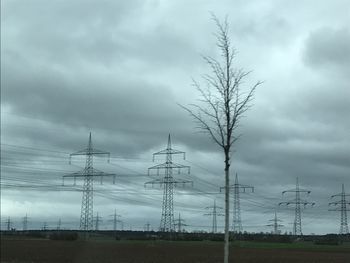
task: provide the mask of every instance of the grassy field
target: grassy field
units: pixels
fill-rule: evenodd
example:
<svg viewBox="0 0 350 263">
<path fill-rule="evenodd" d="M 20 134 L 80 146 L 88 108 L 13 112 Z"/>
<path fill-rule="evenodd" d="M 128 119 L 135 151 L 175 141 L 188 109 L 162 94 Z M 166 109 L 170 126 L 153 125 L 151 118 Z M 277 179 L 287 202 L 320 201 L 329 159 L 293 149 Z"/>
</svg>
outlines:
<svg viewBox="0 0 350 263">
<path fill-rule="evenodd" d="M 221 242 L 201 242 L 131 241 L 92 240 L 88 241 L 56 241 L 41 239 L 5 239 L 1 239 L 1 262 L 12 263 L 25 263 L 48 262 L 61 263 L 65 262 L 104 263 L 114 262 L 123 263 L 159 263 L 163 262 L 172 263 L 193 263 L 197 262 L 210 263 L 222 262 L 223 246 Z M 273 243 L 247 242 L 238 241 L 231 244 L 231 262 L 253 263 L 257 262 L 272 263 L 282 262 L 307 263 L 315 262 L 320 263 L 343 263 L 350 262 L 350 244 L 346 244 L 335 246 L 315 245 L 311 243 L 295 243 L 291 244 Z"/>
</svg>

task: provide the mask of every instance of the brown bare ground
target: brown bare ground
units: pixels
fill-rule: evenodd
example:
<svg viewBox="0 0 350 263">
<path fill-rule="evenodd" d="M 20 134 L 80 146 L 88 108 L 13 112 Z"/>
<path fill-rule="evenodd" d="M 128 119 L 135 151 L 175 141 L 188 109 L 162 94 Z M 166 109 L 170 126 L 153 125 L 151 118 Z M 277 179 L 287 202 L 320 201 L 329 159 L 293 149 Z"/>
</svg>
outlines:
<svg viewBox="0 0 350 263">
<path fill-rule="evenodd" d="M 64 241 L 11 239 L 7 240 L 1 239 L 1 262 L 12 263 L 41 263 L 48 262 L 61 263 L 65 262 L 70 263 L 76 262 L 87 263 L 107 263 L 111 262 L 126 263 L 159 263 L 163 262 L 170 263 L 211 263 L 222 262 L 223 247 L 222 243 L 216 242 L 131 242 L 105 241 Z M 267 263 L 286 263 L 290 262 L 297 263 L 346 263 L 350 262 L 350 252 L 348 249 L 322 250 L 288 249 L 266 248 L 245 248 L 231 247 L 231 253 L 230 262 L 241 263 L 256 263 L 260 262 Z"/>
</svg>

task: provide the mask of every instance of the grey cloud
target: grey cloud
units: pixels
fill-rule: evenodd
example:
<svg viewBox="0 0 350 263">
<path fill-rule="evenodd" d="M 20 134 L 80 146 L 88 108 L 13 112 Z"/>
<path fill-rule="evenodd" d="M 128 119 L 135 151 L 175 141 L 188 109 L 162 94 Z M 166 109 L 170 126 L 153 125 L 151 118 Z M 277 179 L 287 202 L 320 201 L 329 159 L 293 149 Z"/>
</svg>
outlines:
<svg viewBox="0 0 350 263">
<path fill-rule="evenodd" d="M 180 32 L 177 32 L 167 25 L 158 25 L 150 27 L 145 30 L 139 30 L 143 27 L 141 19 L 137 19 L 139 15 L 137 11 L 142 10 L 142 6 L 149 4 L 136 1 L 106 1 L 105 5 L 92 1 L 75 1 L 69 4 L 59 1 L 54 1 L 44 5 L 41 0 L 35 3 L 22 5 L 16 12 L 16 16 L 4 16 L 3 21 L 4 27 L 3 34 L 7 37 L 2 46 L 5 53 L 17 53 L 26 60 L 35 60 L 39 63 L 57 65 L 67 68 L 80 66 L 84 63 L 99 64 L 108 68 L 115 66 L 120 66 L 124 63 L 133 63 L 137 62 L 142 63 L 144 68 L 168 65 L 170 60 L 173 67 L 175 62 L 185 65 L 184 61 L 193 55 L 190 42 L 179 36 Z M 6 3 L 5 7 L 9 14 L 17 3 Z M 25 55 L 19 46 L 26 45 Z M 14 20 L 19 16 L 26 18 L 21 20 Z M 34 21 L 31 23 L 24 23 L 28 20 Z"/>
<path fill-rule="evenodd" d="M 349 28 L 345 27 L 340 29 L 324 28 L 319 29 L 311 32 L 306 41 L 306 44 L 304 52 L 304 59 L 307 64 L 316 67 L 321 67 L 326 66 L 335 67 L 339 70 L 346 70 L 349 74 L 350 58 L 350 32 Z"/>
</svg>

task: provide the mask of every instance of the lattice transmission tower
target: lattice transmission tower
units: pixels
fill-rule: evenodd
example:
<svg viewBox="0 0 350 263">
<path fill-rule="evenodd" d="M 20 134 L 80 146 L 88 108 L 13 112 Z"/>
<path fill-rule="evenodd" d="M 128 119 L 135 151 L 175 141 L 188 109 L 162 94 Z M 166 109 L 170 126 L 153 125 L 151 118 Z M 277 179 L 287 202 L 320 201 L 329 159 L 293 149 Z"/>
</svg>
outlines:
<svg viewBox="0 0 350 263">
<path fill-rule="evenodd" d="M 48 226 L 47 222 L 43 222 L 42 228 L 40 228 L 44 231 L 48 230 Z"/>
<path fill-rule="evenodd" d="M 187 169 L 189 175 L 190 171 L 190 167 L 185 165 L 177 164 L 172 161 L 172 156 L 178 154 L 182 154 L 185 161 L 185 152 L 179 151 L 171 148 L 171 138 L 169 133 L 167 147 L 166 149 L 153 154 L 153 161 L 155 160 L 155 156 L 160 155 L 165 155 L 166 161 L 164 163 L 148 168 L 148 175 L 150 175 L 151 171 L 156 170 L 156 174 L 159 176 L 160 175 L 159 171 L 164 169 L 164 177 L 150 181 L 145 183 L 145 185 L 160 185 L 163 189 L 163 195 L 162 210 L 160 226 L 160 231 L 165 232 L 175 232 L 174 209 L 173 203 L 174 201 L 174 186 L 189 184 L 193 185 L 193 181 L 187 180 L 183 180 L 175 179 L 173 175 L 173 170 L 176 169 L 180 173 L 181 169 Z"/>
<path fill-rule="evenodd" d="M 94 217 L 95 227 L 95 231 L 99 231 L 100 222 L 102 222 L 102 217 L 98 215 L 100 214 L 97 212 L 95 219 Z"/>
<path fill-rule="evenodd" d="M 22 226 L 23 231 L 27 231 L 28 229 L 28 220 L 29 218 L 27 214 L 26 213 L 25 218 L 24 216 L 22 222 L 23 224 L 23 228 Z"/>
<path fill-rule="evenodd" d="M 184 231 L 184 228 L 182 227 L 187 226 L 189 225 L 185 224 L 185 220 L 181 218 L 181 216 L 179 212 L 178 219 L 174 220 L 176 228 L 178 233 L 180 233 Z"/>
<path fill-rule="evenodd" d="M 57 231 L 61 230 L 62 222 L 60 217 L 59 220 L 58 219 L 56 230 L 59 230 Z"/>
<path fill-rule="evenodd" d="M 228 188 L 233 189 L 233 218 L 232 231 L 236 233 L 243 232 L 242 222 L 241 219 L 240 198 L 240 193 L 246 193 L 247 190 L 254 192 L 254 187 L 247 185 L 245 185 L 239 184 L 238 179 L 238 175 L 236 172 L 235 180 L 234 184 Z M 220 191 L 226 188 L 221 186 Z"/>
<path fill-rule="evenodd" d="M 117 214 L 116 209 L 114 210 L 114 214 L 109 216 L 113 217 L 114 218 L 108 221 L 112 221 L 113 223 L 113 231 L 115 231 L 116 232 L 118 228 L 118 223 L 122 224 L 123 222 L 118 218 L 121 218 L 121 215 Z"/>
<path fill-rule="evenodd" d="M 349 201 L 345 198 L 350 195 L 345 193 L 345 187 L 343 183 L 342 186 L 342 192 L 339 194 L 337 194 L 330 197 L 332 198 L 336 197 L 340 197 L 340 201 L 334 201 L 328 204 L 331 206 L 339 206 L 336 208 L 328 210 L 331 211 L 340 211 L 341 214 L 340 219 L 340 227 L 339 234 L 349 234 L 349 230 L 347 218 L 347 211 L 349 211 L 348 205 L 349 206 L 350 205 L 350 201 Z"/>
<path fill-rule="evenodd" d="M 278 219 L 276 210 L 275 213 L 275 214 L 273 219 L 269 220 L 269 221 L 273 223 L 267 225 L 265 226 L 273 227 L 273 229 L 272 233 L 276 235 L 277 235 L 281 234 L 281 230 L 279 230 L 279 227 L 283 227 L 284 225 L 278 223 L 282 221 L 283 220 Z"/>
<path fill-rule="evenodd" d="M 144 231 L 149 232 L 151 228 L 150 229 L 151 225 L 148 221 L 144 226 Z"/>
<path fill-rule="evenodd" d="M 205 214 L 203 215 L 208 216 L 212 216 L 212 225 L 211 232 L 213 233 L 217 233 L 217 216 L 223 216 L 224 214 L 220 212 L 223 208 L 216 205 L 216 201 L 214 198 L 214 202 L 213 206 L 204 207 L 206 208 L 204 209 L 208 209 L 213 211 Z"/>
<path fill-rule="evenodd" d="M 106 155 L 108 158 L 108 163 L 109 161 L 110 153 L 105 151 L 94 149 L 92 144 L 91 131 L 89 137 L 87 148 L 77 152 L 70 154 L 70 158 L 69 163 L 71 163 L 71 158 L 74 156 L 86 156 L 85 167 L 83 170 L 67 175 L 63 175 L 63 186 L 64 184 L 64 178 L 74 178 L 74 185 L 76 182 L 76 178 L 80 177 L 84 179 L 83 190 L 83 194 L 81 207 L 80 224 L 80 230 L 87 231 L 93 230 L 93 190 L 94 178 L 96 177 L 100 178 L 102 184 L 102 178 L 108 176 L 113 176 L 113 183 L 115 183 L 115 174 L 110 173 L 106 173 L 93 168 L 93 156 L 102 156 Z"/>
<path fill-rule="evenodd" d="M 8 217 L 5 223 L 6 225 L 6 230 L 9 231 L 13 228 L 13 226 L 12 228 L 13 223 L 10 217 Z"/>
<path fill-rule="evenodd" d="M 285 206 L 294 205 L 295 207 L 295 217 L 293 227 L 293 235 L 300 236 L 302 235 L 302 228 L 301 211 L 302 205 L 305 209 L 307 205 L 315 206 L 314 205 L 316 204 L 313 202 L 308 202 L 307 200 L 301 199 L 301 193 L 304 193 L 308 195 L 312 192 L 309 190 L 301 189 L 300 190 L 298 176 L 296 179 L 296 188 L 294 189 L 283 191 L 282 194 L 283 195 L 286 193 L 295 193 L 295 199 L 288 201 L 284 202 L 280 202 L 279 205 L 287 205 Z"/>
</svg>

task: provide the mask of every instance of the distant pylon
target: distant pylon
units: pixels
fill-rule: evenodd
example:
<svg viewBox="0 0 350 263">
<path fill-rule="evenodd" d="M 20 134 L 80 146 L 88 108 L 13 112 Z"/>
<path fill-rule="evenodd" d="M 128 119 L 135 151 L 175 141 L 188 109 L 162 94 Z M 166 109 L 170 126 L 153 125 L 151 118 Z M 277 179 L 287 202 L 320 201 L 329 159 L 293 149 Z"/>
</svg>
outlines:
<svg viewBox="0 0 350 263">
<path fill-rule="evenodd" d="M 43 231 L 46 231 L 48 228 L 47 222 L 44 222 L 42 228 Z"/>
<path fill-rule="evenodd" d="M 265 226 L 273 227 L 273 231 L 272 233 L 276 235 L 278 235 L 282 232 L 279 229 L 279 227 L 281 227 L 284 225 L 277 223 L 283 221 L 277 218 L 277 213 L 275 210 L 275 214 L 274 219 L 268 220 L 274 222 L 271 224 L 269 224 Z"/>
<path fill-rule="evenodd" d="M 153 154 L 153 162 L 156 155 L 166 155 L 166 162 L 152 167 L 148 168 L 148 173 L 149 175 L 151 170 L 157 170 L 157 175 L 159 175 L 159 170 L 164 170 L 165 174 L 163 178 L 150 181 L 145 183 L 145 185 L 151 184 L 153 187 L 156 183 L 163 187 L 163 196 L 162 211 L 160 227 L 160 231 L 165 232 L 174 232 L 175 230 L 173 199 L 174 187 L 180 184 L 184 185 L 188 183 L 194 184 L 193 182 L 188 180 L 176 180 L 173 176 L 173 169 L 177 169 L 179 174 L 182 168 L 188 169 L 188 173 L 190 173 L 190 167 L 178 164 L 172 162 L 172 155 L 179 154 L 183 154 L 183 158 L 185 159 L 185 152 L 175 150 L 171 148 L 171 139 L 169 133 L 167 147 L 166 149 Z"/>
<path fill-rule="evenodd" d="M 216 201 L 214 198 L 214 202 L 213 206 L 209 206 L 204 209 L 212 209 L 212 212 L 204 214 L 206 216 L 212 216 L 212 225 L 211 232 L 213 233 L 217 233 L 217 216 L 223 216 L 223 214 L 219 212 L 218 211 L 218 210 L 222 210 L 223 208 L 216 205 Z"/>
<path fill-rule="evenodd" d="M 92 145 L 91 133 L 90 131 L 88 144 L 86 149 L 70 154 L 70 163 L 72 156 L 86 156 L 86 161 L 85 168 L 81 171 L 71 174 L 63 176 L 63 186 L 64 184 L 64 179 L 69 177 L 74 178 L 74 184 L 78 176 L 84 178 L 83 193 L 81 208 L 80 225 L 80 230 L 87 231 L 93 230 L 93 185 L 94 177 L 99 177 L 102 184 L 102 178 L 105 176 L 113 176 L 115 179 L 115 174 L 107 173 L 97 170 L 93 168 L 93 156 L 103 155 L 107 155 L 109 160 L 110 153 L 100 150 L 94 149 Z"/>
<path fill-rule="evenodd" d="M 301 193 L 306 193 L 307 195 L 311 193 L 311 191 L 302 189 L 301 188 L 300 190 L 298 176 L 296 179 L 296 188 L 282 192 L 282 195 L 289 192 L 295 193 L 295 198 L 296 199 L 285 202 L 280 202 L 279 205 L 294 205 L 295 207 L 295 217 L 293 227 L 293 235 L 299 236 L 302 235 L 301 211 L 301 205 L 305 206 L 304 207 L 304 208 L 308 205 L 314 206 L 316 204 L 313 202 L 308 202 L 305 200 L 301 199 L 300 194 Z"/>
<path fill-rule="evenodd" d="M 340 206 L 340 208 L 330 209 L 330 211 L 339 211 L 341 212 L 340 223 L 340 227 L 339 234 L 349 234 L 349 229 L 347 219 L 347 211 L 349 211 L 350 210 L 346 207 L 350 205 L 350 201 L 347 201 L 345 197 L 350 196 L 350 194 L 346 194 L 344 184 L 342 184 L 342 192 L 339 194 L 338 194 L 331 196 L 331 198 L 338 197 L 340 197 L 340 201 L 336 201 L 329 203 L 329 205 L 338 206 Z"/>
<path fill-rule="evenodd" d="M 245 185 L 239 184 L 238 179 L 238 175 L 236 172 L 235 180 L 234 184 L 229 187 L 231 190 L 232 188 L 234 192 L 233 197 L 234 195 L 233 210 L 233 218 L 232 231 L 236 233 L 243 232 L 243 230 L 241 218 L 240 199 L 240 193 L 245 193 L 247 189 L 252 190 L 250 191 L 254 192 L 254 187 L 247 185 Z M 221 186 L 220 191 L 226 188 Z"/>
<path fill-rule="evenodd" d="M 183 227 L 186 226 L 188 225 L 184 223 L 185 221 L 186 220 L 182 219 L 180 214 L 179 212 L 178 219 L 174 220 L 175 224 L 177 227 L 177 232 L 179 233 L 183 232 L 184 228 L 183 230 Z"/>
<path fill-rule="evenodd" d="M 61 224 L 62 226 L 61 218 L 59 218 L 57 225 L 57 230 L 61 230 Z"/>
<path fill-rule="evenodd" d="M 12 228 L 12 222 L 9 216 L 8 219 L 6 221 L 6 227 L 7 231 L 10 231 Z"/>
<path fill-rule="evenodd" d="M 95 218 L 95 230 L 98 231 L 99 231 L 100 222 L 102 222 L 102 220 L 101 215 L 100 217 L 98 211 Z"/>
<path fill-rule="evenodd" d="M 150 224 L 148 221 L 144 226 L 144 230 L 148 232 L 150 231 Z"/>
<path fill-rule="evenodd" d="M 23 224 L 23 231 L 27 231 L 28 229 L 28 218 L 27 213 L 24 218 L 23 216 L 23 222 L 22 220 Z"/>
<path fill-rule="evenodd" d="M 115 208 L 114 213 L 113 215 L 109 215 L 113 217 L 113 219 L 109 221 L 112 221 L 113 223 L 113 230 L 116 231 L 117 231 L 118 227 L 118 223 L 122 223 L 123 222 L 119 219 L 117 219 L 121 217 L 121 215 L 117 214 L 116 210 Z"/>
</svg>

